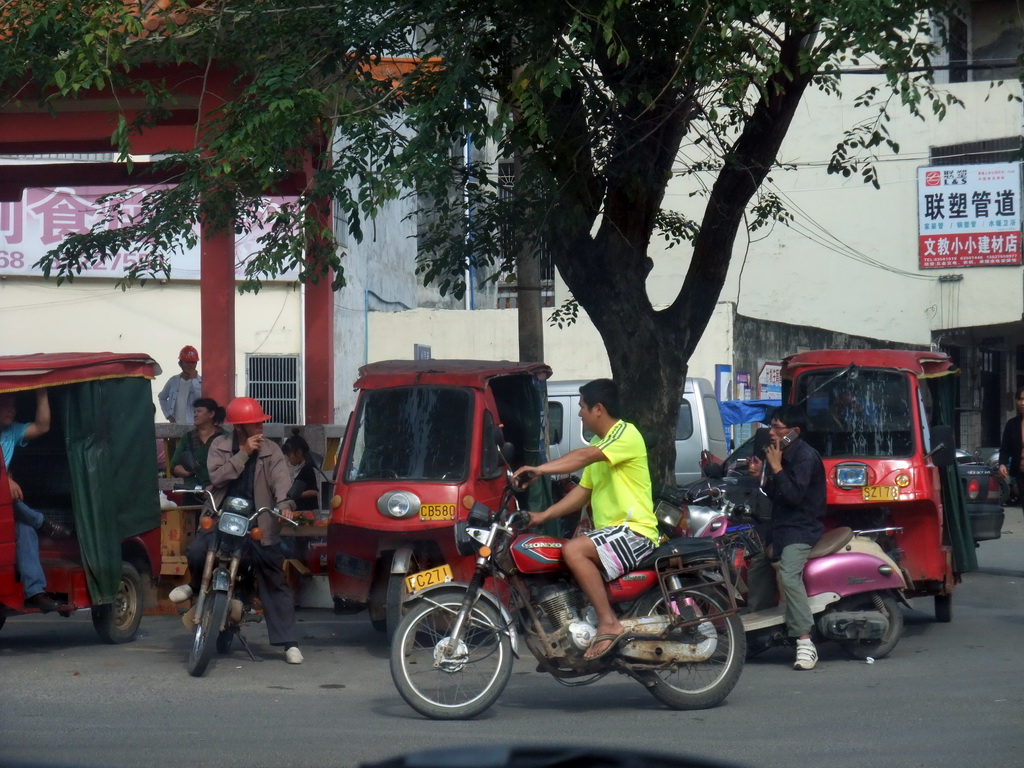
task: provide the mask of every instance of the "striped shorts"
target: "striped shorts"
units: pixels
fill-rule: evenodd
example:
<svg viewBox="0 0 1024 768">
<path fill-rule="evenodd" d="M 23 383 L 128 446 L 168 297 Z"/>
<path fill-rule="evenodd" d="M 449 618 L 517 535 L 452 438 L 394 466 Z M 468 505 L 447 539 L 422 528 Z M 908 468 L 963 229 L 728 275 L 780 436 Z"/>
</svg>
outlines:
<svg viewBox="0 0 1024 768">
<path fill-rule="evenodd" d="M 653 551 L 654 545 L 650 539 L 635 532 L 626 525 L 618 525 L 590 531 L 584 534 L 593 541 L 599 556 L 606 581 L 611 581 L 635 569 L 640 561 Z"/>
</svg>

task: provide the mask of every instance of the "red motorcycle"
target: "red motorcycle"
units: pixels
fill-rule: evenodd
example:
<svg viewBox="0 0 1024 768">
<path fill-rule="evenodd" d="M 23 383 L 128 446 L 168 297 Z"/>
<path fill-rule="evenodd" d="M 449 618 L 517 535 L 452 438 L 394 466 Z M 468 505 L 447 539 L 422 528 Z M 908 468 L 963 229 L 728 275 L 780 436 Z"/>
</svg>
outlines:
<svg viewBox="0 0 1024 768">
<path fill-rule="evenodd" d="M 677 538 L 657 548 L 636 570 L 608 583 L 608 593 L 626 630 L 612 650 L 593 660 L 583 657 L 596 635 L 596 615 L 560 557 L 564 539 L 520 532 L 530 518 L 516 509 L 514 489 L 508 483 L 497 512 L 475 503 L 466 521 L 456 525 L 456 544 L 461 555 L 475 556 L 476 567 L 468 583 L 441 584 L 413 593 L 392 642 L 390 660 L 392 676 L 399 693 L 417 712 L 434 719 L 466 719 L 482 713 L 498 699 L 510 677 L 521 639 L 545 671 L 567 686 L 589 684 L 614 671 L 634 678 L 667 706 L 685 710 L 709 708 L 722 702 L 737 683 L 745 661 L 745 636 L 734 599 L 727 585 L 729 567 L 714 540 L 703 538 Z M 495 594 L 495 587 L 505 585 L 511 594 L 509 610 Z"/>
</svg>

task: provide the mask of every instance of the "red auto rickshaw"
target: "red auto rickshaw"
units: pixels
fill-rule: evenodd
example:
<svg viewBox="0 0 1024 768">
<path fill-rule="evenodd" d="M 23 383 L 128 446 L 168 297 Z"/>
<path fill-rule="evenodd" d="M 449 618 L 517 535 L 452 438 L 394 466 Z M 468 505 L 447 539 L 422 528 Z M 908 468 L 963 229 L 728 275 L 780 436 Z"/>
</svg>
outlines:
<svg viewBox="0 0 1024 768">
<path fill-rule="evenodd" d="M 805 438 L 823 458 L 827 477 L 828 527 L 849 526 L 855 529 L 878 529 L 878 542 L 900 566 L 908 584 L 907 597 L 934 596 L 937 620 L 951 621 L 953 589 L 963 573 L 977 569 L 975 546 L 961 482 L 955 464 L 955 442 L 951 425 L 955 416 L 957 368 L 946 354 L 938 352 L 887 350 L 819 350 L 799 353 L 783 359 L 783 402 L 804 403 L 809 424 Z"/>
<path fill-rule="evenodd" d="M 503 494 L 505 466 L 542 463 L 544 454 L 545 406 L 544 383 L 552 371 L 546 364 L 457 360 L 383 361 L 361 367 L 355 386 L 359 393 L 344 439 L 328 531 L 329 580 L 336 611 L 345 614 L 368 609 L 372 625 L 391 634 L 401 618 L 403 601 L 411 591 L 445 580 L 469 580 L 475 557 L 457 554 L 453 527 L 465 520 L 475 500 L 493 507 Z M 550 486 L 538 483 L 531 487 L 530 507 L 540 509 L 550 503 Z"/>
<path fill-rule="evenodd" d="M 39 538 L 40 557 L 47 582 L 47 594 L 68 606 L 63 615 L 89 608 L 96 631 L 107 643 L 131 642 L 137 634 L 147 592 L 155 594 L 153 578 L 159 574 L 161 523 L 151 381 L 161 370 L 155 361 L 146 355 L 102 353 L 71 353 L 0 356 L 0 393 L 16 393 L 17 421 L 34 421 L 36 388 L 47 387 L 52 416 L 50 431 L 16 450 L 9 469 L 24 492 L 26 504 L 72 530 L 72 539 L 61 541 Z M 24 605 L 24 596 L 16 565 L 15 522 L 6 466 L 0 461 L 0 628 L 8 617 L 37 611 Z"/>
</svg>

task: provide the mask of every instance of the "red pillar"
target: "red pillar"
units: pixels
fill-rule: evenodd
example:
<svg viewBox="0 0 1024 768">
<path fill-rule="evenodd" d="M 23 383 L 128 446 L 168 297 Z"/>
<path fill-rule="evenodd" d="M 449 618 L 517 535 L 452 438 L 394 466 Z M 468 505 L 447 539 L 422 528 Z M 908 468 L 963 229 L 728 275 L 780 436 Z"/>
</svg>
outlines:
<svg viewBox="0 0 1024 768">
<path fill-rule="evenodd" d="M 310 424 L 334 424 L 334 324 L 332 278 L 334 273 L 328 266 L 322 266 L 318 271 L 319 281 L 305 283 L 304 322 L 305 326 L 304 371 L 305 389 L 304 393 L 306 422 Z M 332 224 L 330 201 L 322 199 L 307 209 L 306 214 L 315 218 L 318 229 L 328 231 Z M 307 257 L 314 260 L 318 249 L 313 243 L 307 246 Z"/>
<path fill-rule="evenodd" d="M 235 395 L 235 298 L 236 292 L 234 268 L 235 259 L 234 246 L 234 233 L 230 229 L 208 237 L 203 225 L 201 233 L 201 334 L 202 344 L 200 352 L 203 381 L 203 395 L 214 399 L 221 405 L 226 405 Z"/>
</svg>

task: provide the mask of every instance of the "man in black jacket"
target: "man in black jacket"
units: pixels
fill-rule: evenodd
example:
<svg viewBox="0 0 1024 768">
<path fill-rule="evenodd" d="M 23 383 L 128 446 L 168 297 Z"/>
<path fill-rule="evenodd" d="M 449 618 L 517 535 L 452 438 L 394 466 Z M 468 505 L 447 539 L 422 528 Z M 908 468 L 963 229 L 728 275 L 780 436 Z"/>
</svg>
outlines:
<svg viewBox="0 0 1024 768">
<path fill-rule="evenodd" d="M 807 417 L 802 408 L 795 405 L 784 405 L 774 411 L 770 430 L 771 442 L 765 449 L 765 458 L 752 457 L 749 464 L 750 475 L 761 475 L 765 468 L 765 491 L 772 502 L 771 528 L 768 540 L 779 567 L 778 585 L 785 600 L 785 618 L 789 636 L 797 639 L 797 652 L 794 669 L 813 670 L 817 660 L 816 650 L 810 638 L 813 618 L 802 577 L 810 550 L 823 533 L 822 517 L 826 508 L 826 491 L 824 466 L 818 453 L 800 437 L 806 429 Z M 773 566 L 766 557 L 752 562 L 748 575 L 750 610 L 757 611 L 769 608 L 774 601 L 776 580 Z"/>
</svg>

